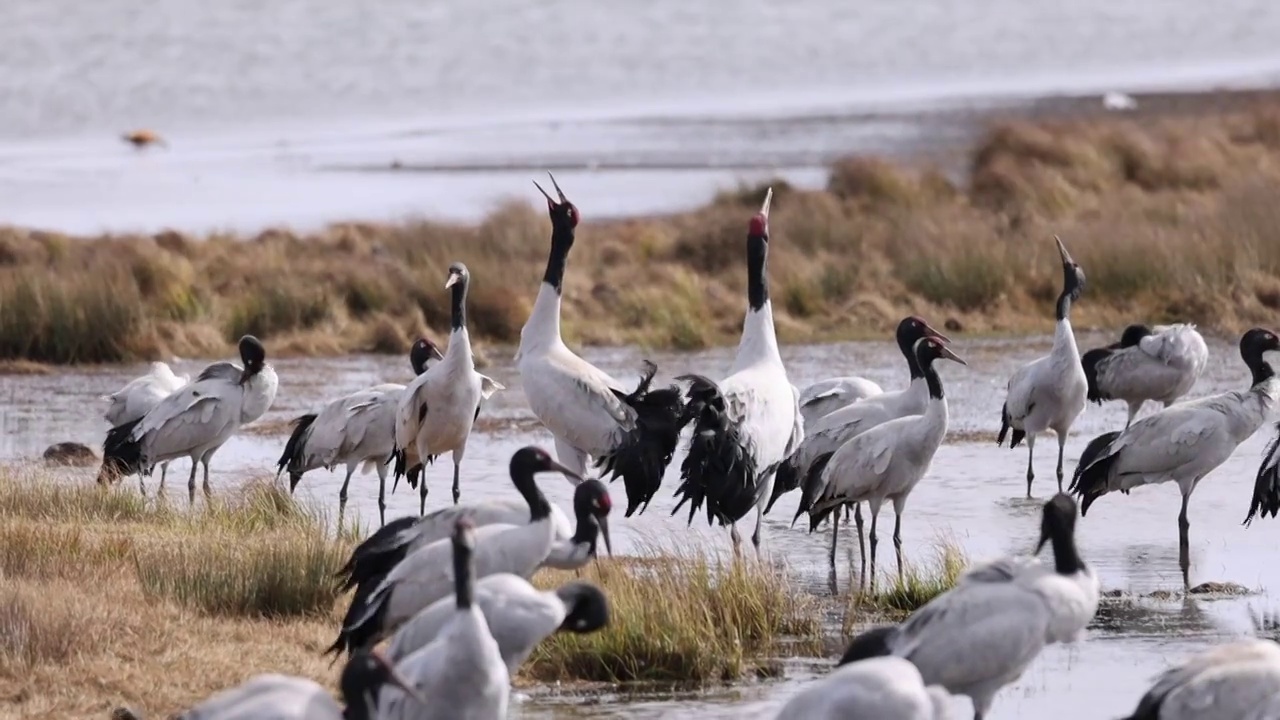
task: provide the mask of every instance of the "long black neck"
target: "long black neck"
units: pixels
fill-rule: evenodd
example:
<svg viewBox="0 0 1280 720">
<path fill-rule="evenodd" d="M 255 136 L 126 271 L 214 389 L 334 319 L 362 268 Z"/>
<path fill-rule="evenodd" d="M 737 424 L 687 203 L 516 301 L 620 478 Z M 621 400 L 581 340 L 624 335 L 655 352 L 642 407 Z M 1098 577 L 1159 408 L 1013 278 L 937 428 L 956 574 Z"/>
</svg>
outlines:
<svg viewBox="0 0 1280 720">
<path fill-rule="evenodd" d="M 511 470 L 515 485 L 528 504 L 531 516 L 531 522 L 536 522 L 548 518 L 550 514 L 550 506 L 545 496 L 535 482 L 533 471 L 526 468 L 514 467 Z"/>
<path fill-rule="evenodd" d="M 766 236 L 749 235 L 747 245 L 748 279 L 748 295 L 750 310 L 759 311 L 769 299 L 767 276 L 767 263 L 768 241 Z"/>
<path fill-rule="evenodd" d="M 469 609 L 472 605 L 474 593 L 474 579 L 472 575 L 472 548 L 462 544 L 457 544 L 454 548 L 453 558 L 456 602 L 456 607 L 461 610 Z"/>
<path fill-rule="evenodd" d="M 922 364 L 922 371 L 928 387 L 930 398 L 936 400 L 940 400 L 944 398 L 944 394 L 942 384 L 932 361 L 928 361 Z"/>
<path fill-rule="evenodd" d="M 551 248 L 544 276 L 543 281 L 553 287 L 558 295 L 562 294 L 562 284 L 569 252 L 574 242 L 574 228 L 570 226 L 562 227 L 553 224 Z"/>
<path fill-rule="evenodd" d="M 1252 373 L 1252 386 L 1256 386 L 1269 380 L 1275 377 L 1275 371 L 1269 363 L 1262 359 L 1260 352 L 1255 357 L 1251 358 L 1253 361 L 1246 360 Z"/>
<path fill-rule="evenodd" d="M 918 359 L 913 351 L 910 339 L 904 335 L 900 335 L 897 339 L 899 347 L 907 362 L 911 380 L 919 379 L 924 376 Z"/>
<path fill-rule="evenodd" d="M 451 303 L 452 307 L 451 328 L 454 332 L 464 329 L 466 325 L 465 305 L 469 282 L 469 278 L 465 275 L 461 275 L 451 288 Z"/>
<path fill-rule="evenodd" d="M 1062 575 L 1072 575 L 1084 569 L 1084 564 L 1079 555 L 1074 539 L 1073 530 L 1064 528 L 1051 531 L 1051 539 L 1055 560 L 1055 571 Z"/>
<path fill-rule="evenodd" d="M 574 545 L 589 544 L 591 553 L 594 554 L 599 533 L 599 526 L 594 516 L 589 513 L 580 513 L 576 519 L 576 525 L 575 532 L 571 539 Z"/>
<path fill-rule="evenodd" d="M 1057 321 L 1061 321 L 1068 318 L 1072 301 L 1072 297 L 1079 283 L 1075 270 L 1072 266 L 1064 264 L 1063 268 L 1064 276 L 1063 289 L 1058 298 L 1055 312 Z"/>
</svg>

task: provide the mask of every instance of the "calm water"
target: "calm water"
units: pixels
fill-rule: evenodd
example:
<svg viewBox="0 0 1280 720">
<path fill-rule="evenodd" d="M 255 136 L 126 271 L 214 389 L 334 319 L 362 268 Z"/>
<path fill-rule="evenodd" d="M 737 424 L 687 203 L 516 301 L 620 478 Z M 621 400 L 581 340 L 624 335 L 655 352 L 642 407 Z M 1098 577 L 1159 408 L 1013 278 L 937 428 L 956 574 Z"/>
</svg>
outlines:
<svg viewBox="0 0 1280 720">
<path fill-rule="evenodd" d="M 66 230 L 255 228 L 276 223 L 310 226 L 337 219 L 382 219 L 417 213 L 470 219 L 507 194 L 527 195 L 531 171 L 559 167 L 580 205 L 593 216 L 674 209 L 706 200 L 716 187 L 777 172 L 801 184 L 817 184 L 828 159 L 852 151 L 892 152 L 946 142 L 965 129 L 950 119 L 919 113 L 955 103 L 1154 87 L 1200 88 L 1219 83 L 1272 84 L 1280 73 L 1280 6 L 1268 0 L 1051 1 L 869 0 L 844 8 L 823 0 L 596 3 L 583 0 L 469 2 L 388 0 L 369 6 L 325 0 L 254 2 L 9 0 L 0 35 L 0 221 Z M 118 132 L 153 127 L 173 143 L 169 151 L 137 153 L 117 140 Z M 387 172 L 393 161 L 419 172 Z"/>
<path fill-rule="evenodd" d="M 1191 506 L 1192 581 L 1232 581 L 1263 592 L 1243 599 L 1168 601 L 1103 607 L 1086 642 L 1049 648 L 1019 682 L 1001 693 L 991 719 L 1115 717 L 1132 708 L 1151 677 L 1170 661 L 1234 635 L 1250 632 L 1250 613 L 1280 610 L 1270 591 L 1280 587 L 1280 568 L 1274 561 L 1279 525 L 1263 520 L 1247 531 L 1241 524 L 1270 427 L 1248 441 L 1198 489 Z M 925 560 L 938 536 L 954 538 L 975 558 L 1029 550 L 1038 534 L 1038 506 L 1023 501 L 1025 450 L 998 449 L 990 439 L 997 428 L 1005 381 L 1013 368 L 1047 350 L 1049 339 L 957 341 L 956 348 L 971 366 L 946 365 L 942 371 L 950 402 L 952 439 L 939 451 L 931 471 L 914 492 L 902 527 L 907 557 Z M 1169 485 L 1103 498 L 1080 524 L 1081 553 L 1097 569 L 1104 587 L 1138 593 L 1179 589 L 1176 522 L 1180 495 Z M 111 391 L 144 368 L 132 367 L 29 377 L 0 377 L 0 460 L 21 461 L 36 457 L 52 442 L 73 440 L 99 447 L 105 428 L 97 395 Z M 783 703 L 802 681 L 824 671 L 824 661 L 797 660 L 789 668 L 788 679 L 678 697 L 560 697 L 552 689 L 532 692 L 512 715 L 527 718 L 724 718 L 765 716 Z M 497 364 L 485 371 L 509 386 L 483 412 L 492 430 L 472 439 L 463 470 L 463 498 L 511 491 L 504 471 L 511 452 L 530 442 L 550 447 L 550 436 L 531 422 L 507 351 L 491 351 Z M 287 360 L 276 363 L 282 386 L 276 404 L 260 424 L 269 425 L 315 407 L 325 397 L 408 377 L 407 361 L 379 357 L 356 357 L 331 360 Z M 888 342 L 786 347 L 784 353 L 793 381 L 800 385 L 821 377 L 857 371 L 892 389 L 905 383 L 904 362 Z M 646 539 L 694 536 L 709 547 L 728 550 L 727 532 L 670 518 L 679 456 L 647 513 L 611 524 L 620 554 Z M 825 592 L 827 530 L 813 535 L 786 526 L 797 501 L 792 494 L 766 520 L 766 548 L 818 592 Z M 270 474 L 285 437 L 242 432 L 215 456 L 212 477 L 217 489 L 232 488 L 247 477 Z M 1192 394 L 1200 395 L 1243 386 L 1248 378 L 1233 345 L 1214 341 L 1210 367 Z M 1068 473 L 1090 436 L 1123 425 L 1123 404 L 1090 406 L 1077 425 L 1067 446 Z M 731 349 L 655 357 L 666 377 L 691 369 L 719 377 L 729 368 Z M 335 507 L 341 476 L 316 470 L 306 476 L 298 492 L 327 507 Z M 628 377 L 642 357 L 636 350 L 590 350 L 585 356 L 619 377 Z M 364 519 L 376 518 L 376 475 L 353 478 L 350 506 Z M 1044 442 L 1038 461 L 1037 496 L 1044 498 L 1054 489 L 1052 442 Z M 448 502 L 449 464 L 431 469 L 431 507 Z M 403 490 L 389 498 L 388 516 L 417 513 L 417 496 Z M 543 484 L 553 502 L 569 507 L 570 485 L 551 475 Z M 175 461 L 170 496 L 182 500 L 186 461 Z M 178 372 L 197 372 L 205 361 L 180 361 Z M 95 470 L 67 471 L 89 483 Z M 1103 338 L 1084 335 L 1080 345 L 1090 348 Z M 892 572 L 890 553 L 882 567 Z M 841 589 L 850 581 L 841 571 Z"/>
</svg>

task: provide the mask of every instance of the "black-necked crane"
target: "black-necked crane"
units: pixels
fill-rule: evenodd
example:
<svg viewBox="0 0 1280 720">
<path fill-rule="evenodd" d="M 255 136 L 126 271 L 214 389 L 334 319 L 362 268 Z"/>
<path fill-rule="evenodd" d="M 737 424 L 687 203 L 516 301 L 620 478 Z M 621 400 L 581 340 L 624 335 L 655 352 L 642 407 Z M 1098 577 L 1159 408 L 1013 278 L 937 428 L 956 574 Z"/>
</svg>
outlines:
<svg viewBox="0 0 1280 720">
<path fill-rule="evenodd" d="M 1049 354 L 1020 367 L 1009 379 L 997 442 L 1000 446 L 1011 431 L 1009 447 L 1014 449 L 1025 437 L 1028 449 L 1027 479 L 1027 497 L 1031 498 L 1031 488 L 1034 477 L 1034 446 L 1037 435 L 1051 429 L 1057 434 L 1058 447 L 1057 472 L 1058 490 L 1062 490 L 1064 448 L 1070 428 L 1085 407 L 1088 387 L 1069 317 L 1072 303 L 1079 299 L 1085 285 L 1085 274 L 1074 261 L 1061 241 L 1055 236 L 1063 271 L 1063 288 L 1056 302 L 1055 315 L 1057 320 L 1052 348 Z"/>
<path fill-rule="evenodd" d="M 1280 511 L 1280 424 L 1276 425 L 1277 434 L 1268 445 L 1255 479 L 1254 492 L 1244 524 L 1248 526 L 1258 516 L 1275 518 Z"/>
<path fill-rule="evenodd" d="M 1207 720 L 1248 719 L 1261 720 L 1280 717 L 1280 644 L 1270 639 L 1249 638 L 1218 645 L 1196 655 L 1162 673 L 1150 689 L 1140 700 L 1135 710 L 1122 720 Z"/>
<path fill-rule="evenodd" d="M 206 367 L 195 380 L 167 396 L 141 418 L 109 430 L 104 445 L 103 471 L 124 475 L 136 473 L 149 474 L 154 465 L 180 457 L 188 457 L 193 462 L 188 484 L 190 502 L 194 503 L 197 463 L 204 466 L 204 494 L 210 496 L 209 471 L 210 458 L 242 425 L 252 422 L 263 415 L 274 400 L 278 387 L 278 378 L 273 368 L 265 362 L 265 349 L 257 338 L 247 334 L 239 340 L 239 348 L 243 366 L 228 362 L 215 363 Z"/>
<path fill-rule="evenodd" d="M 1132 324 L 1125 329 L 1119 342 L 1085 352 L 1081 360 L 1088 386 L 1087 399 L 1100 405 L 1107 400 L 1122 400 L 1129 406 L 1126 427 L 1131 425 L 1145 401 L 1161 402 L 1166 408 L 1190 391 L 1208 363 L 1208 349 L 1203 338 L 1193 325 L 1177 324 L 1152 328 L 1142 324 Z"/>
<path fill-rule="evenodd" d="M 1269 352 L 1280 351 L 1280 338 L 1270 330 L 1255 327 L 1244 334 L 1239 342 L 1240 356 L 1251 373 L 1250 386 L 1245 390 L 1227 392 L 1173 405 L 1135 422 L 1125 430 L 1106 433 L 1093 439 L 1082 454 L 1071 483 L 1071 491 L 1082 498 L 1082 515 L 1101 496 L 1117 490 L 1126 493 L 1139 486 L 1171 482 L 1178 484 L 1182 499 L 1179 517 L 1179 558 L 1185 586 L 1189 586 L 1189 522 L 1187 513 L 1189 498 L 1200 481 L 1229 458 L 1239 445 L 1255 433 L 1273 412 L 1280 397 L 1280 381 L 1264 355 Z"/>
<path fill-rule="evenodd" d="M 678 387 L 651 388 L 657 368 L 649 362 L 636 389 L 628 392 L 618 381 L 574 353 L 564 344 L 559 327 L 564 274 L 580 215 L 552 177 L 557 199 L 537 187 L 545 195 L 552 226 L 551 247 L 544 275 L 531 315 L 522 329 L 519 348 L 515 358 L 527 400 L 534 415 L 554 436 L 557 459 L 578 476 L 585 477 L 590 457 L 603 472 L 623 479 L 627 497 L 626 517 L 645 508 L 661 485 L 662 477 L 675 452 L 683 422 L 684 411 Z"/>
<path fill-rule="evenodd" d="M 705 503 L 708 522 L 730 526 L 735 552 L 741 543 L 736 524 L 754 508 L 757 520 L 751 540 L 759 553 L 764 507 L 771 494 L 776 468 L 804 439 L 803 419 L 798 409 L 798 391 L 789 381 L 779 353 L 768 283 L 769 213 L 773 189 L 768 189 L 760 211 L 749 219 L 746 244 L 748 305 L 739 346 L 728 376 L 718 383 L 700 375 L 685 375 L 678 379 L 690 381 L 687 397 L 687 412 L 694 425 L 687 455 L 681 466 L 682 483 L 676 493 L 681 498 L 672 515 L 689 502 L 689 523 Z"/>
<path fill-rule="evenodd" d="M 925 685 L 920 673 L 910 661 L 896 657 L 876 657 L 839 666 L 828 675 L 807 685 L 794 695 L 775 716 L 773 720 L 846 720 L 850 718 L 874 718 L 878 720 L 947 720 L 953 716 L 950 711 L 951 695 L 940 685 Z"/>
<path fill-rule="evenodd" d="M 189 375 L 176 375 L 166 362 L 151 362 L 148 373 L 131 380 L 115 392 L 101 397 L 110 404 L 104 414 L 104 418 L 112 428 L 138 420 L 174 391 L 190 382 Z M 100 471 L 98 481 L 103 482 L 113 478 L 114 473 Z M 168 460 L 160 464 L 162 473 L 161 484 L 163 485 L 167 472 Z M 140 473 L 139 478 L 140 487 L 145 494 L 145 486 Z"/>
<path fill-rule="evenodd" d="M 819 419 L 836 411 L 862 400 L 879 396 L 884 392 L 881 386 L 873 381 L 859 376 L 841 376 L 815 381 L 799 392 L 799 407 L 806 426 L 810 426 Z"/>
<path fill-rule="evenodd" d="M 289 473 L 290 491 L 294 491 L 306 472 L 319 468 L 331 469 L 340 465 L 346 465 L 346 473 L 339 494 L 339 517 L 343 514 L 347 503 L 349 483 L 357 468 L 363 464 L 367 473 L 371 468 L 377 472 L 379 483 L 378 503 L 381 523 L 385 524 L 385 484 L 388 467 L 395 452 L 395 421 L 400 399 L 406 386 L 398 383 L 383 383 L 330 401 L 317 413 L 304 414 L 294 420 L 294 428 L 277 463 L 277 476 L 286 469 Z M 410 349 L 409 358 L 415 377 L 425 372 L 433 360 L 438 361 L 443 357 L 438 348 L 428 339 L 419 337 Z"/>
</svg>

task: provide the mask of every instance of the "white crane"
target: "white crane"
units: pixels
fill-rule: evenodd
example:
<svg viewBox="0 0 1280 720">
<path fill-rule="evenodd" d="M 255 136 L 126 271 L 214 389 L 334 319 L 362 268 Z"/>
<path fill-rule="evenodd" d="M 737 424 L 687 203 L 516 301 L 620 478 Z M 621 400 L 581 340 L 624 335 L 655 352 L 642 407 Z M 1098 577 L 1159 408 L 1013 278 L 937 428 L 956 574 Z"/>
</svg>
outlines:
<svg viewBox="0 0 1280 720">
<path fill-rule="evenodd" d="M 900 321 L 895 334 L 897 343 L 906 358 L 909 375 L 908 388 L 880 394 L 837 410 L 819 419 L 804 418 L 805 438 L 795 451 L 779 466 L 770 500 L 765 509 L 766 515 L 776 500 L 786 493 L 801 487 L 816 457 L 833 452 L 853 437 L 889 420 L 923 413 L 929 398 L 928 387 L 915 355 L 915 343 L 923 337 L 933 337 L 947 343 L 949 339 L 929 326 L 922 318 L 911 316 Z M 807 511 L 816 497 L 804 497 L 801 502 L 801 512 Z M 862 518 L 859 504 L 856 520 L 860 527 Z M 838 527 L 833 524 L 833 532 L 838 532 Z"/>
<path fill-rule="evenodd" d="M 448 348 L 440 362 L 413 380 L 401 394 L 396 416 L 395 433 L 396 448 L 416 457 L 418 463 L 425 463 L 446 452 L 450 452 L 453 463 L 453 501 L 456 505 L 460 498 L 460 466 L 468 439 L 484 398 L 481 375 L 476 372 L 472 350 L 466 325 L 465 304 L 471 275 L 464 264 L 455 262 L 449 266 L 445 289 L 451 289 L 451 333 Z M 418 479 L 420 494 L 420 514 L 424 514 L 428 487 L 423 473 Z"/>
<path fill-rule="evenodd" d="M 522 328 L 520 344 L 515 359 L 531 410 L 554 437 L 557 458 L 575 474 L 585 477 L 590 456 L 595 458 L 595 465 L 615 478 L 622 476 L 627 496 L 626 518 L 646 507 L 658 489 L 678 444 L 684 412 L 678 387 L 650 388 L 657 368 L 648 361 L 637 389 L 628 393 L 618 381 L 572 352 L 561 339 L 560 322 L 562 284 L 568 255 L 574 242 L 579 213 L 551 177 L 558 201 L 538 187 L 546 198 L 552 225 L 551 248 L 542 283 L 529 319 Z"/>
<path fill-rule="evenodd" d="M 421 698 L 390 690 L 379 697 L 378 720 L 499 720 L 506 717 L 510 690 L 510 675 L 486 619 L 475 599 L 475 569 L 473 565 L 477 542 L 475 529 L 464 517 L 458 523 L 451 541 L 453 597 L 453 609 L 434 640 L 399 660 L 396 669 L 410 680 Z"/>
<path fill-rule="evenodd" d="M 845 720 L 849 718 L 874 718 L 878 720 L 947 720 L 953 716 L 949 709 L 951 697 L 940 685 L 925 686 L 920 673 L 910 661 L 896 657 L 875 657 L 838 667 L 826 677 L 811 683 L 793 696 L 775 716 L 775 720 Z"/>
<path fill-rule="evenodd" d="M 1047 430 L 1054 430 L 1058 440 L 1057 481 L 1061 492 L 1063 477 L 1063 453 L 1069 429 L 1086 405 L 1087 383 L 1069 318 L 1071 304 L 1078 299 L 1085 286 L 1085 274 L 1073 260 L 1060 240 L 1055 236 L 1062 263 L 1064 286 L 1056 304 L 1056 329 L 1052 348 L 1049 354 L 1020 367 L 1009 380 L 997 444 L 1002 444 L 1007 434 L 1012 431 L 1009 447 L 1014 449 L 1025 436 L 1028 449 L 1027 480 L 1027 498 L 1031 497 L 1035 440 L 1037 435 Z"/>
<path fill-rule="evenodd" d="M 388 466 L 395 451 L 395 419 L 400 398 L 405 388 L 402 384 L 384 383 L 335 399 L 327 404 L 317 413 L 304 414 L 294 420 L 294 428 L 277 463 L 277 475 L 288 469 L 291 494 L 306 472 L 319 468 L 330 470 L 336 466 L 346 464 L 346 474 L 339 493 L 339 517 L 344 513 L 350 479 L 360 465 L 364 464 L 364 471 L 376 470 L 379 480 L 378 503 L 381 523 L 385 524 L 385 483 Z M 411 347 L 409 358 L 415 377 L 425 372 L 432 360 L 443 359 L 439 349 L 427 338 L 418 338 Z"/>
<path fill-rule="evenodd" d="M 862 400 L 880 395 L 884 392 L 880 385 L 868 379 L 858 376 L 841 376 L 817 381 L 805 387 L 799 394 L 799 408 L 807 427 L 820 418 Z"/>
<path fill-rule="evenodd" d="M 748 307 L 738 350 L 728 376 L 718 384 L 701 375 L 685 375 L 678 379 L 689 381 L 687 412 L 695 424 L 687 455 L 681 466 L 682 483 L 675 494 L 681 498 L 672 514 L 689 502 L 689 522 L 705 502 L 708 521 L 730 526 L 735 552 L 742 544 L 736 525 L 754 506 L 757 520 L 751 540 L 759 553 L 764 505 L 770 497 L 776 467 L 801 443 L 804 433 L 796 388 L 790 383 L 780 356 L 768 291 L 767 260 L 769 241 L 768 218 L 772 195 L 770 187 L 759 212 L 750 219 L 747 234 Z"/>
<path fill-rule="evenodd" d="M 337 576 L 343 579 L 343 590 L 364 585 L 374 578 L 376 583 L 407 555 L 431 544 L 447 538 L 458 519 L 465 516 L 478 528 L 499 524 L 514 526 L 528 523 L 532 509 L 523 496 L 466 503 L 442 509 L 421 517 L 406 517 L 393 520 L 360 544 Z M 608 528 L 608 515 L 611 511 L 611 501 L 604 484 L 592 479 L 581 482 L 574 492 L 575 528 L 557 506 L 548 505 L 554 537 L 551 549 L 541 566 L 567 570 L 579 569 L 596 556 L 597 540 L 602 535 L 607 550 L 611 553 L 611 540 Z"/>
<path fill-rule="evenodd" d="M 1239 445 L 1255 433 L 1271 414 L 1280 396 L 1280 384 L 1271 365 L 1264 358 L 1265 353 L 1280 350 L 1280 339 L 1270 330 L 1255 328 L 1244 333 L 1239 344 L 1241 357 L 1253 376 L 1248 390 L 1228 392 L 1177 404 L 1137 421 L 1126 430 L 1106 433 L 1093 439 L 1082 454 L 1071 484 L 1071 491 L 1082 498 L 1082 514 L 1086 514 L 1092 503 L 1105 494 L 1118 490 L 1127 493 L 1138 486 L 1170 482 L 1177 483 L 1182 496 L 1179 526 L 1180 565 L 1185 585 L 1189 587 L 1189 522 L 1187 516 L 1189 498 L 1200 480 L 1228 459 Z"/>
<path fill-rule="evenodd" d="M 104 443 L 104 467 L 110 465 L 112 471 L 124 475 L 135 473 L 149 474 L 155 464 L 179 457 L 189 457 L 193 463 L 188 484 L 190 502 L 194 503 L 197 462 L 204 466 L 204 494 L 211 495 L 208 475 L 210 458 L 241 426 L 257 419 L 271 406 L 278 388 L 278 378 L 273 368 L 265 363 L 265 349 L 257 338 L 247 334 L 238 341 L 243 367 L 227 362 L 214 363 L 206 367 L 196 379 L 165 398 L 141 418 L 110 430 Z"/>
<path fill-rule="evenodd" d="M 396 629 L 418 612 L 449 593 L 453 586 L 448 559 L 451 552 L 448 541 L 438 541 L 408 554 L 382 577 L 369 578 L 359 585 L 346 615 L 342 630 L 329 652 L 337 654 L 343 650 L 365 648 Z M 570 472 L 539 448 L 530 446 L 517 451 L 511 460 L 510 469 L 513 481 L 531 506 L 531 514 L 522 525 L 491 524 L 477 529 L 476 573 L 479 578 L 504 571 L 527 578 L 547 560 L 555 545 L 554 528 L 550 518 L 550 506 L 534 480 L 534 473 L 551 471 Z M 574 492 L 589 496 L 586 502 L 596 509 L 596 519 L 608 513 L 611 503 L 602 482 L 582 482 Z"/>
<path fill-rule="evenodd" d="M 1096 574 L 1081 561 L 1074 539 L 1076 506 L 1069 496 L 1059 493 L 1044 505 L 1037 554 L 1051 541 L 1055 561 L 1051 568 L 1033 560 L 1011 559 L 985 564 L 979 572 L 966 575 L 956 587 L 925 604 L 900 625 L 874 629 L 854 640 L 840 663 L 856 663 L 870 657 L 891 655 L 908 659 L 917 667 L 926 685 L 940 685 L 953 694 L 969 696 L 975 708 L 975 720 L 983 720 L 998 690 L 1019 678 L 1047 644 L 1075 642 L 1097 611 L 1099 592 Z"/>
<path fill-rule="evenodd" d="M 1260 512 L 1261 517 L 1276 517 L 1280 509 L 1280 424 L 1276 425 L 1277 436 L 1270 442 L 1256 476 L 1252 501 L 1244 523 L 1247 527 Z"/>
<path fill-rule="evenodd" d="M 948 409 L 941 381 L 934 366 L 935 360 L 948 359 L 961 364 L 966 363 L 937 338 L 925 337 L 917 341 L 913 350 L 927 388 L 927 401 L 922 413 L 892 419 L 857 435 L 833 451 L 816 459 L 811 474 L 806 480 L 805 496 L 817 498 L 809 512 L 811 533 L 825 517 L 848 503 L 868 502 L 871 513 L 870 543 L 871 555 L 871 577 L 874 585 L 877 542 L 877 518 L 884 500 L 891 500 L 896 513 L 893 538 L 900 575 L 903 571 L 900 530 L 901 518 L 909 494 L 927 471 L 946 433 L 948 422 Z M 836 535 L 833 531 L 830 557 L 834 567 Z M 862 526 L 858 522 L 859 542 L 862 547 Z M 864 575 L 867 563 L 864 553 L 862 563 Z"/>
<path fill-rule="evenodd" d="M 104 395 L 101 399 L 110 403 L 103 417 L 113 428 L 139 419 L 170 394 L 190 381 L 189 375 L 176 375 L 166 362 L 152 362 L 148 373 L 131 380 L 115 393 Z M 98 483 L 105 483 L 113 478 L 105 462 L 98 476 Z M 167 474 L 168 461 L 161 463 L 162 485 Z M 145 494 L 145 485 L 139 475 L 140 487 Z"/>
<path fill-rule="evenodd" d="M 259 674 L 239 686 L 219 692 L 187 711 L 177 716 L 178 720 L 346 720 L 375 720 L 381 717 L 378 713 L 379 698 L 389 689 L 396 688 L 399 694 L 407 693 L 426 702 L 400 672 L 394 669 L 378 653 L 362 653 L 353 654 L 344 668 L 339 685 L 346 707 L 341 708 L 326 689 L 311 679 L 277 674 Z M 137 717 L 130 713 L 125 713 L 124 717 Z"/>
<path fill-rule="evenodd" d="M 551 591 L 540 591 L 519 575 L 500 573 L 481 578 L 476 584 L 474 600 L 483 613 L 509 672 L 513 677 L 538 643 L 559 630 L 587 635 L 604 627 L 609 623 L 609 605 L 600 587 L 576 580 Z M 398 661 L 435 640 L 454 614 L 454 597 L 449 595 L 421 611 L 396 631 L 389 641 L 387 655 L 393 661 Z"/>
<path fill-rule="evenodd" d="M 1263 720 L 1280 717 L 1280 644 L 1273 640 L 1250 638 L 1213 647 L 1164 672 L 1140 701 L 1133 713 L 1123 720 Z"/>
<path fill-rule="evenodd" d="M 1088 386 L 1087 399 L 1100 405 L 1107 400 L 1123 400 L 1128 406 L 1127 429 L 1147 400 L 1159 402 L 1167 408 L 1191 389 L 1208 363 L 1208 349 L 1203 338 L 1194 325 L 1177 324 L 1153 328 L 1140 324 L 1132 324 L 1125 329 L 1119 342 L 1085 352 L 1081 360 Z"/>
</svg>

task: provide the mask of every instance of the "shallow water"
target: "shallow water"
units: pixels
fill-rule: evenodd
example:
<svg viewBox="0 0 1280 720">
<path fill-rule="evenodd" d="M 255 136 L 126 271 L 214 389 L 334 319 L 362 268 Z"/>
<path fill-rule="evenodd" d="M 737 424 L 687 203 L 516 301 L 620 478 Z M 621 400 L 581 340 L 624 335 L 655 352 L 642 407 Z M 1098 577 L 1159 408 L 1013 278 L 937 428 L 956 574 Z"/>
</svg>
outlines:
<svg viewBox="0 0 1280 720">
<path fill-rule="evenodd" d="M 124 0 L 8 0 L 0 36 L 0 221 L 66 231 L 256 228 L 281 222 L 306 227 L 343 219 L 395 219 L 407 214 L 468 219 L 512 192 L 530 198 L 529 175 L 544 168 L 563 171 L 573 197 L 590 217 L 668 210 L 700 204 L 717 188 L 778 173 L 799 184 L 817 184 L 830 157 L 855 152 L 891 153 L 944 142 L 961 128 L 918 112 L 959 101 L 1158 88 L 1204 88 L 1226 83 L 1273 84 L 1280 73 L 1280 5 L 1262 0 L 1110 2 L 1106 0 L 996 0 L 989 2 L 870 0 L 842 9 L 821 0 L 617 3 L 442 0 L 430 3 L 388 0 L 373 8 L 323 0 L 282 0 L 270 4 L 173 0 L 155 6 Z M 116 134 L 139 127 L 153 128 L 172 142 L 169 151 L 135 153 Z M 422 172 L 388 172 L 394 160 Z"/>
<path fill-rule="evenodd" d="M 1273 562 L 1278 525 L 1264 520 L 1247 530 L 1240 525 L 1250 500 L 1253 476 L 1271 430 L 1269 426 L 1248 441 L 1200 486 L 1191 503 L 1192 581 L 1232 581 L 1263 592 L 1243 599 L 1194 599 L 1105 606 L 1083 644 L 1050 647 L 1020 681 L 1000 694 L 991 719 L 1110 717 L 1132 708 L 1150 678 L 1167 662 L 1250 629 L 1250 613 L 1280 611 L 1269 592 L 1280 585 L 1280 566 Z M 991 440 L 997 428 L 1004 383 L 1013 368 L 1047 350 L 1049 338 L 956 341 L 954 347 L 971 365 L 946 364 L 942 371 L 950 406 L 952 440 L 939 451 L 931 471 L 913 493 L 902 527 L 906 556 L 924 560 L 938 536 L 955 538 L 974 559 L 1031 549 L 1038 530 L 1038 505 L 1024 501 L 1025 450 L 998 449 Z M 1176 529 L 1179 495 L 1172 486 L 1159 486 L 1101 499 L 1080 523 L 1081 554 L 1096 568 L 1104 588 L 1140 593 L 1180 589 Z M 97 398 L 145 369 L 141 366 L 0 377 L 0 461 L 35 459 L 50 443 L 71 440 L 99 447 L 105 428 Z M 530 693 L 514 716 L 532 718 L 623 717 L 757 717 L 782 704 L 800 681 L 821 672 L 821 663 L 798 660 L 786 679 L 687 695 L 562 697 L 548 688 Z M 475 436 L 468 448 L 462 487 L 464 499 L 510 491 L 505 468 L 512 451 L 531 442 L 550 447 L 550 437 L 531 420 L 506 350 L 491 350 L 495 365 L 484 371 L 509 386 L 482 411 L 490 431 Z M 322 399 L 383 381 L 405 381 L 409 372 L 405 360 L 369 356 L 322 360 L 283 360 L 274 364 L 282 380 L 278 401 L 260 424 L 276 423 L 315 407 Z M 906 377 L 902 359 L 888 342 L 785 347 L 784 356 L 796 385 L 835 374 L 864 374 L 887 388 L 901 387 Z M 679 454 L 651 508 L 640 517 L 612 521 L 616 551 L 624 554 L 646 539 L 695 536 L 712 548 L 729 549 L 727 532 L 669 517 L 678 470 Z M 818 592 L 826 592 L 828 529 L 812 535 L 786 526 L 797 501 L 793 493 L 766 518 L 766 548 Z M 214 458 L 212 481 L 219 491 L 272 471 L 285 436 L 241 433 Z M 1211 340 L 1212 359 L 1193 396 L 1243 386 L 1248 378 L 1233 344 Z M 1067 442 L 1067 473 L 1090 437 L 1124 424 L 1123 404 L 1088 407 Z M 665 378 L 690 369 L 720 377 L 729 367 L 731 348 L 692 354 L 655 354 Z M 591 349 L 584 356 L 619 377 L 631 377 L 643 356 L 635 349 Z M 314 470 L 305 477 L 297 492 L 334 509 L 341 475 Z M 354 477 L 349 511 L 376 523 L 376 475 Z M 1053 489 L 1053 442 L 1040 443 L 1035 494 L 1044 499 Z M 449 464 L 430 468 L 430 508 L 449 502 Z M 417 512 L 417 496 L 404 490 L 389 497 L 389 517 Z M 553 502 L 569 507 L 570 485 L 553 475 L 543 483 Z M 186 461 L 175 461 L 169 495 L 181 502 Z M 176 371 L 196 373 L 206 361 L 178 361 Z M 1086 349 L 1105 341 L 1099 335 L 1081 335 L 1080 344 Z M 881 555 L 881 569 L 892 572 L 892 551 Z M 67 470 L 89 483 L 95 470 Z M 839 578 L 842 592 L 849 582 L 844 561 Z"/>
</svg>

